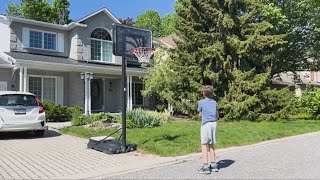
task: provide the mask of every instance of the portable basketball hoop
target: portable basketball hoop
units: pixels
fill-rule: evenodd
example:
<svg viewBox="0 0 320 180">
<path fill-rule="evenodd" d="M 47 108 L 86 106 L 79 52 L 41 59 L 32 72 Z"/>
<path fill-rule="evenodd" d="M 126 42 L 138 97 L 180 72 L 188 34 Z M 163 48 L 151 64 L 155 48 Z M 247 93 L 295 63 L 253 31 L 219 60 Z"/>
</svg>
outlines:
<svg viewBox="0 0 320 180">
<path fill-rule="evenodd" d="M 121 77 L 122 81 L 121 85 L 122 93 L 122 106 L 121 110 L 122 118 L 122 124 L 121 143 L 119 138 L 118 140 L 114 139 L 110 139 L 110 136 L 121 130 L 119 129 L 117 130 L 110 135 L 104 137 L 90 138 L 87 148 L 93 149 L 107 153 L 112 153 L 110 154 L 128 152 L 132 151 L 136 149 L 136 144 L 126 144 L 126 126 L 127 94 L 132 93 L 133 92 L 128 92 L 126 74 L 127 63 L 126 58 L 132 58 L 134 54 L 134 56 L 138 58 L 139 63 L 149 63 L 150 59 L 154 52 L 154 48 L 152 48 L 152 30 L 140 28 L 121 24 L 113 24 L 113 55 L 122 57 L 122 73 Z"/>
<path fill-rule="evenodd" d="M 136 47 L 131 50 L 132 54 L 138 59 L 139 63 L 149 63 L 151 57 L 154 53 L 154 48 L 146 47 Z"/>
</svg>

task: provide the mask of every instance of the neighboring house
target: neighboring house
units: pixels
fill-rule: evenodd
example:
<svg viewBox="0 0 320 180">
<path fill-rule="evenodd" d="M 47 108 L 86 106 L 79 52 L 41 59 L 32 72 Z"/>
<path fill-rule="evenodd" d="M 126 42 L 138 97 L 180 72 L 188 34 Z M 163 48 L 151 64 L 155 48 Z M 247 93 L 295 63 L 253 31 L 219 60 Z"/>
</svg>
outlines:
<svg viewBox="0 0 320 180">
<path fill-rule="evenodd" d="M 73 106 L 77 105 L 83 107 L 90 112 L 117 112 L 121 111 L 121 71 L 121 57 L 117 57 L 112 54 L 113 41 L 112 32 L 112 23 L 121 23 L 105 7 L 75 22 L 65 25 L 61 25 L 20 18 L 0 15 L 0 90 L 6 90 L 27 91 L 35 94 L 42 100 L 52 101 L 56 103 L 69 106 Z M 154 108 L 154 98 L 142 96 L 143 84 L 139 77 L 147 74 L 147 69 L 141 68 L 139 64 L 133 60 L 128 60 L 127 74 L 128 84 L 128 101 L 127 106 L 129 110 L 135 107 Z M 81 79 L 90 76 L 93 78 L 90 83 Z M 85 92 L 89 92 L 85 97 Z"/>
</svg>

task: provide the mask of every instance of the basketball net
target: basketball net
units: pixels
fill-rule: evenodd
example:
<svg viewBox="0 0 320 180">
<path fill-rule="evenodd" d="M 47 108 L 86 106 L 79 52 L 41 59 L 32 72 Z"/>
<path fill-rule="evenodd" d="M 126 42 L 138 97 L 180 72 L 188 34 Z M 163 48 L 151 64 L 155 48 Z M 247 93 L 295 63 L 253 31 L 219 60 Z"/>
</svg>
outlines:
<svg viewBox="0 0 320 180">
<path fill-rule="evenodd" d="M 154 48 L 146 47 L 136 47 L 138 48 L 134 48 L 131 50 L 132 54 L 134 54 L 138 59 L 139 63 L 149 63 L 150 59 L 154 52 Z"/>
</svg>

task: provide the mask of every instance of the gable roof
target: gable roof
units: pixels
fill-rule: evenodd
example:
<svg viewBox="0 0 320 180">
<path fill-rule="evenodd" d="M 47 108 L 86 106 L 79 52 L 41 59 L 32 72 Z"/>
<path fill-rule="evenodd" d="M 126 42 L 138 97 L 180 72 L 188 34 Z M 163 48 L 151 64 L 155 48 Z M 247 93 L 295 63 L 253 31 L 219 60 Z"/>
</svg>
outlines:
<svg viewBox="0 0 320 180">
<path fill-rule="evenodd" d="M 81 23 L 81 22 L 90 18 L 102 12 L 106 14 L 106 15 L 110 17 L 113 22 L 121 24 L 121 23 L 108 9 L 104 7 L 104 8 L 101 9 L 86 16 L 76 21 L 77 23 Z"/>
</svg>

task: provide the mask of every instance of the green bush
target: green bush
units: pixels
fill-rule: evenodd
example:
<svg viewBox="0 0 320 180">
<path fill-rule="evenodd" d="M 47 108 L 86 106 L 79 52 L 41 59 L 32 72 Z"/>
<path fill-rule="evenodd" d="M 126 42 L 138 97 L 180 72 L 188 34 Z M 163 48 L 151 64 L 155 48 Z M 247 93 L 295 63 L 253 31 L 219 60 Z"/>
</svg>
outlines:
<svg viewBox="0 0 320 180">
<path fill-rule="evenodd" d="M 68 111 L 69 110 L 71 114 L 83 114 L 84 113 L 83 109 L 79 106 L 71 106 L 73 107 L 68 107 Z"/>
<path fill-rule="evenodd" d="M 115 122 L 115 117 L 110 114 L 103 112 L 102 113 L 92 114 L 91 117 L 93 121 L 100 121 L 104 123 L 110 123 Z"/>
<path fill-rule="evenodd" d="M 135 128 L 136 127 L 132 120 L 127 119 L 126 122 L 126 127 L 129 128 Z M 122 124 L 122 120 L 121 117 L 117 119 L 116 122 L 120 124 Z"/>
<path fill-rule="evenodd" d="M 47 101 L 43 101 L 44 109 L 46 114 L 46 118 L 48 122 L 62 122 L 71 121 L 73 114 L 79 114 L 83 113 L 83 111 L 81 107 L 77 106 L 72 107 L 64 106 Z"/>
<path fill-rule="evenodd" d="M 71 126 L 79 126 L 89 124 L 91 122 L 90 118 L 87 117 L 82 114 L 74 114 L 72 118 L 71 124 L 73 125 Z"/>
<path fill-rule="evenodd" d="M 46 120 L 49 122 L 63 122 L 70 121 L 72 117 L 72 115 L 67 106 L 64 106 L 50 102 L 44 101 L 43 103 L 45 112 L 46 114 Z"/>
<path fill-rule="evenodd" d="M 306 90 L 303 93 L 301 97 L 298 101 L 298 104 L 299 108 L 303 108 L 310 114 L 313 119 L 320 119 L 320 88 L 317 88 L 311 89 L 309 85 Z"/>
<path fill-rule="evenodd" d="M 127 119 L 128 121 L 132 121 L 134 127 L 141 128 L 148 127 L 152 127 L 159 126 L 163 123 L 169 120 L 170 116 L 170 114 L 166 112 L 162 113 L 157 112 L 153 111 L 144 110 L 140 108 L 136 109 L 134 109 L 130 111 L 127 112 Z"/>
</svg>

